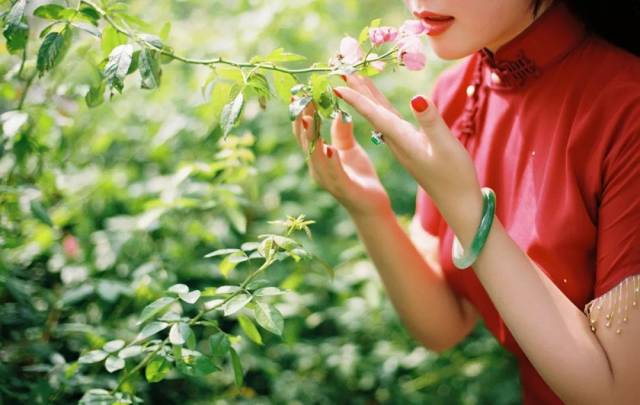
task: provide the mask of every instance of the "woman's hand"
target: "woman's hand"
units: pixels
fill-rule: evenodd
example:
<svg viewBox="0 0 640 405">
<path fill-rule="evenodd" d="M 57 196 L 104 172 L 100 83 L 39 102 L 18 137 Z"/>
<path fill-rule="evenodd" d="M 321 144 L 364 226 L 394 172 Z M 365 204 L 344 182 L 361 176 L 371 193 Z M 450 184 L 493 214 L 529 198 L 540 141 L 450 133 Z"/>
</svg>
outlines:
<svg viewBox="0 0 640 405">
<path fill-rule="evenodd" d="M 358 144 L 353 135 L 352 123 L 343 122 L 342 117 L 338 116 L 332 122 L 331 133 L 332 145 L 325 145 L 321 137 L 318 140 L 309 160 L 309 170 L 311 175 L 316 182 L 336 198 L 347 210 L 353 216 L 363 217 L 377 214 L 391 209 L 390 200 L 372 164 L 363 148 Z M 314 132 L 313 107 L 311 103 L 293 123 L 293 131 L 300 146 L 306 151 L 313 137 Z"/>
<path fill-rule="evenodd" d="M 451 132 L 432 102 L 423 96 L 416 96 L 412 101 L 412 109 L 419 123 L 419 128 L 404 120 L 388 103 L 370 81 L 368 85 L 363 85 L 360 78 L 349 77 L 347 82 L 350 87 L 339 87 L 335 89 L 338 96 L 353 107 L 372 124 L 375 129 L 382 132 L 386 144 L 399 161 L 429 195 L 437 206 L 445 219 L 455 229 L 456 222 L 460 224 L 478 221 L 482 207 L 482 196 L 473 161 L 464 147 Z"/>
</svg>

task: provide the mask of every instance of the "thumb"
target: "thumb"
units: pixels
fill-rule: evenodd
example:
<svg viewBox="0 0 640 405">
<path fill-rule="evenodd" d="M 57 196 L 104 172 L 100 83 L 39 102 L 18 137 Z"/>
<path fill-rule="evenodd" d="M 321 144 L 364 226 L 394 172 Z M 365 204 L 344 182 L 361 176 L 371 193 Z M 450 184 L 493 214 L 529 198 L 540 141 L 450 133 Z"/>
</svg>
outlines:
<svg viewBox="0 0 640 405">
<path fill-rule="evenodd" d="M 424 134 L 433 142 L 444 141 L 443 137 L 447 136 L 449 131 L 448 127 L 440 115 L 432 101 L 421 95 L 418 95 L 412 98 L 411 103 L 412 110 Z"/>
<path fill-rule="evenodd" d="M 355 144 L 355 140 L 353 134 L 353 126 L 351 121 L 349 118 L 346 123 L 342 111 L 333 120 L 331 129 L 332 143 L 338 149 L 342 150 L 346 150 L 352 148 Z"/>
</svg>

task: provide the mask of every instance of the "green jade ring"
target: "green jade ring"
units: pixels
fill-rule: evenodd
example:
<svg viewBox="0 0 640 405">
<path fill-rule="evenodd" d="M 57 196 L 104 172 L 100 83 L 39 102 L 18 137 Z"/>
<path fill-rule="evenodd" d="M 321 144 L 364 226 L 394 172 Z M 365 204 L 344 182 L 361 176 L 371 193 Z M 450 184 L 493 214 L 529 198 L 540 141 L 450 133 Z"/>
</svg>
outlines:
<svg viewBox="0 0 640 405">
<path fill-rule="evenodd" d="M 483 211 L 481 221 L 475 236 L 471 244 L 470 250 L 465 253 L 457 237 L 454 234 L 454 241 L 452 247 L 452 260 L 454 265 L 461 270 L 468 268 L 475 262 L 485 243 L 492 225 L 495 211 L 496 200 L 495 193 L 490 187 L 482 187 L 483 201 Z"/>
<path fill-rule="evenodd" d="M 373 130 L 372 132 L 371 130 L 371 135 L 370 139 L 373 144 L 378 145 L 379 145 L 385 142 L 384 141 L 382 137 L 382 133 L 378 131 Z"/>
</svg>

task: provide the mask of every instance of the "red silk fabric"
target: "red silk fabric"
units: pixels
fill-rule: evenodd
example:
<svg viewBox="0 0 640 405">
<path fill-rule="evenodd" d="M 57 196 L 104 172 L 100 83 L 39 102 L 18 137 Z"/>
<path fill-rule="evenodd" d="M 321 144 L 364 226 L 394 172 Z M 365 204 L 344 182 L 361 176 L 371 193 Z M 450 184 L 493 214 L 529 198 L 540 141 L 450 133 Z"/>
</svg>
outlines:
<svg viewBox="0 0 640 405">
<path fill-rule="evenodd" d="M 561 1 L 556 1 L 543 15 L 494 54 L 485 48 L 466 57 L 441 74 L 434 87 L 432 98 L 454 135 L 464 144 L 475 164 L 481 186 L 491 187 L 496 193 L 496 214 L 509 234 L 520 247 L 571 300 L 581 311 L 587 302 L 614 287 L 625 277 L 640 273 L 640 59 L 589 32 Z M 524 404 L 558 404 L 562 402 L 536 371 L 514 339 L 473 271 L 456 269 L 451 260 L 452 232 L 427 194 L 418 186 L 416 213 L 424 229 L 440 238 L 439 258 L 447 281 L 455 292 L 468 300 L 478 309 L 487 327 L 504 347 L 516 355 L 519 362 Z"/>
</svg>

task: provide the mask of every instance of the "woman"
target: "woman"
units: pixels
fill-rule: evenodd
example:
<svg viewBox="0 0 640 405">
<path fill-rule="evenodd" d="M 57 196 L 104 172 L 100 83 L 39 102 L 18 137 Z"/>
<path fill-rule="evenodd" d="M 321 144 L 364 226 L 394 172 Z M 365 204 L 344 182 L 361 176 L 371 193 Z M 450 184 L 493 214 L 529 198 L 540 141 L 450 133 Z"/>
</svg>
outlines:
<svg viewBox="0 0 640 405">
<path fill-rule="evenodd" d="M 410 11 L 430 25 L 430 47 L 443 59 L 465 58 L 438 78 L 431 99 L 418 94 L 411 102 L 418 127 L 404 120 L 369 80 L 353 75 L 335 92 L 381 132 L 386 145 L 419 185 L 411 239 L 396 222 L 388 197 L 362 147 L 353 138 L 351 125 L 337 118 L 332 125 L 332 145 L 317 146 L 309 163 L 313 178 L 348 210 L 399 314 L 413 335 L 432 351 L 444 352 L 466 336 L 481 316 L 501 344 L 516 355 L 519 361 L 524 403 L 538 404 L 575 403 L 632 403 L 640 369 L 640 63 L 638 37 L 625 38 L 623 30 L 638 9 L 636 4 L 618 2 L 618 14 L 600 14 L 590 2 L 511 0 L 453 0 L 447 1 L 407 0 Z M 455 236 L 466 250 L 477 232 L 483 211 L 482 187 L 490 187 L 496 195 L 495 215 L 486 242 L 471 268 L 461 271 L 453 266 L 451 251 Z M 314 133 L 310 110 L 294 123 L 294 132 L 304 148 Z"/>
</svg>

